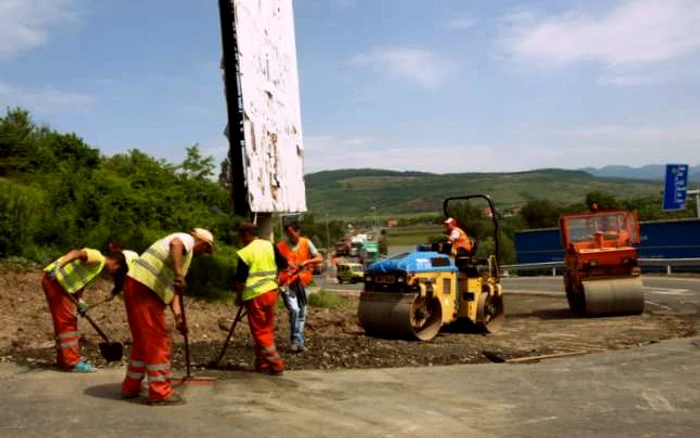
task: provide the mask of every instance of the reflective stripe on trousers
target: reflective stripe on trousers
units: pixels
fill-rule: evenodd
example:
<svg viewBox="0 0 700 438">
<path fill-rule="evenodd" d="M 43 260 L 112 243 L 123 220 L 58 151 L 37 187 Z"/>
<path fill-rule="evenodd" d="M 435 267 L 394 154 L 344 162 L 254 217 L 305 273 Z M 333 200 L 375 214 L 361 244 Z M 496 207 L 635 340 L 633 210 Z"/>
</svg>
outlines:
<svg viewBox="0 0 700 438">
<path fill-rule="evenodd" d="M 249 325 L 255 345 L 256 360 L 255 362 L 256 370 L 261 371 L 269 369 L 276 371 L 283 371 L 284 367 L 284 362 L 277 351 L 274 340 L 275 309 L 277 300 L 277 291 L 273 290 L 245 302 Z"/>
<path fill-rule="evenodd" d="M 141 382 L 146 372 L 148 376 L 149 400 L 153 402 L 165 399 L 171 396 L 173 392 L 170 382 L 170 341 L 166 327 L 165 318 L 166 305 L 154 292 L 128 276 L 124 285 L 124 299 L 128 320 L 133 342 L 130 354 L 130 363 L 125 377 L 122 384 L 122 394 L 127 395 L 138 394 L 141 388 Z"/>
<path fill-rule="evenodd" d="M 41 285 L 46 297 L 52 317 L 54 328 L 54 332 L 56 343 L 56 364 L 59 368 L 68 369 L 73 367 L 80 361 L 79 338 L 80 335 L 77 327 L 77 319 L 75 306 L 61 285 L 56 280 L 49 278 L 45 273 L 41 279 Z"/>
</svg>

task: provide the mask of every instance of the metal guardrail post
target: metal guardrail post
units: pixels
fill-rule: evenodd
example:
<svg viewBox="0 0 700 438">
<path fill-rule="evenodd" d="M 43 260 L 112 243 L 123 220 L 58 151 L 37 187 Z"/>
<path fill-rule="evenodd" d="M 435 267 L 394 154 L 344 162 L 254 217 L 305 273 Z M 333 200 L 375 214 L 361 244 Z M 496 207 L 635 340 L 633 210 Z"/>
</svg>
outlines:
<svg viewBox="0 0 700 438">
<path fill-rule="evenodd" d="M 671 265 L 667 265 L 666 268 L 666 274 L 670 276 L 672 273 L 672 267 Z"/>
</svg>

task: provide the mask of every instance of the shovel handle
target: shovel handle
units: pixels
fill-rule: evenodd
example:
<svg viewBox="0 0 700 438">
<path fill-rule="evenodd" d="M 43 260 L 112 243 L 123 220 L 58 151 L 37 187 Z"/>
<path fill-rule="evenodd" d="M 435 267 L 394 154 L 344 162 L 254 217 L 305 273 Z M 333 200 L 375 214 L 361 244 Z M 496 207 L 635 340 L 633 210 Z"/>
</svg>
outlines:
<svg viewBox="0 0 700 438">
<path fill-rule="evenodd" d="M 188 336 L 186 332 L 183 335 L 185 343 L 185 348 L 186 370 L 186 377 L 190 378 L 191 374 L 190 370 L 191 370 L 189 347 Z M 185 311 L 184 294 L 181 292 L 178 293 L 180 300 L 180 304 L 183 322 L 186 328 L 188 329 L 186 315 Z"/>
<path fill-rule="evenodd" d="M 91 317 L 86 314 L 84 317 L 93 327 L 98 333 L 105 341 L 105 342 L 109 343 L 111 342 L 109 338 L 107 336 L 92 319 Z M 71 294 L 67 292 L 66 291 L 66 295 L 72 300 L 74 304 L 78 305 L 78 300 Z"/>
<path fill-rule="evenodd" d="M 242 319 L 243 315 L 244 306 L 240 306 L 238 311 L 234 319 L 231 327 L 229 331 L 225 342 L 219 355 L 213 364 L 218 364 L 222 360 L 227 348 L 233 333 L 238 322 Z"/>
</svg>

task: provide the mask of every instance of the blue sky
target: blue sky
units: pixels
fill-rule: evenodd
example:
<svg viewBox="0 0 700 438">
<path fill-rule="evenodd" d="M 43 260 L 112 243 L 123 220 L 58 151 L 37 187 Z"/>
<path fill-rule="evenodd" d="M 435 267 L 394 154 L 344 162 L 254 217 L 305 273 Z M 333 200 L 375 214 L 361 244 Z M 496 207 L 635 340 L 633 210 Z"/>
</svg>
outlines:
<svg viewBox="0 0 700 438">
<path fill-rule="evenodd" d="M 490 0 L 294 0 L 306 170 L 365 167 L 439 172 L 508 171 L 547 167 L 575 168 L 611 164 L 637 165 L 670 162 L 700 163 L 700 2 L 694 0 Z M 228 144 L 222 134 L 226 118 L 219 64 L 220 44 L 217 2 L 213 0 L 0 0 L 0 106 L 25 106 L 40 121 L 62 130 L 74 131 L 108 155 L 134 148 L 174 161 L 182 159 L 185 147 L 198 142 L 206 153 L 223 158 Z"/>
</svg>

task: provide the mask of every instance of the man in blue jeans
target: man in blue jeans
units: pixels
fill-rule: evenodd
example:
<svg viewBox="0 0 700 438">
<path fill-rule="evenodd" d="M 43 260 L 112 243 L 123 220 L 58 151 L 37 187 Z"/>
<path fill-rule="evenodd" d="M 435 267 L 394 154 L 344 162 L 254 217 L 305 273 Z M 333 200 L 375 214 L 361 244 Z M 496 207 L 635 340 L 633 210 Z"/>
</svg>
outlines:
<svg viewBox="0 0 700 438">
<path fill-rule="evenodd" d="M 291 351 L 295 353 L 306 351 L 304 339 L 304 327 L 306 311 L 307 288 L 313 277 L 313 264 L 322 263 L 322 257 L 311 240 L 301 236 L 301 227 L 296 221 L 287 225 L 285 229 L 288 239 L 277 244 L 278 249 L 287 260 L 289 265 L 288 270 L 280 273 L 280 283 L 283 299 L 289 314 L 290 323 Z"/>
</svg>

